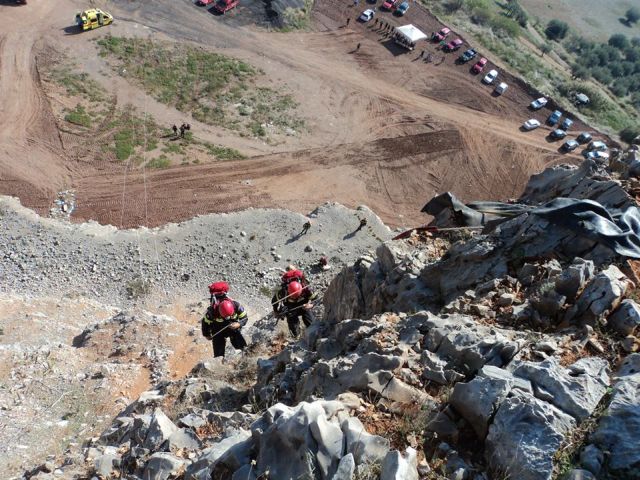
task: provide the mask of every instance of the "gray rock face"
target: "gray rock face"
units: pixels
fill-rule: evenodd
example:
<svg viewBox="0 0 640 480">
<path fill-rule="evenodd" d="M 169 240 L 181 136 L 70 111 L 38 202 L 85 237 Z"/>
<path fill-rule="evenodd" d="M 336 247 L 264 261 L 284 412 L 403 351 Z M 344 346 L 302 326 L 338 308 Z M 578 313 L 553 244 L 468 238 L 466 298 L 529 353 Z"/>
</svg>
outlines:
<svg viewBox="0 0 640 480">
<path fill-rule="evenodd" d="M 168 453 L 159 452 L 152 455 L 146 465 L 143 475 L 143 480 L 167 480 L 181 469 L 185 463 L 185 461 Z"/>
<path fill-rule="evenodd" d="M 232 432 L 232 434 L 208 448 L 202 451 L 202 454 L 197 458 L 195 462 L 188 467 L 185 473 L 185 480 L 209 480 L 216 465 L 229 452 L 239 451 L 240 454 L 247 452 L 251 449 L 251 432 L 240 429 Z"/>
<path fill-rule="evenodd" d="M 573 307 L 566 312 L 565 320 L 576 320 L 584 324 L 593 325 L 605 319 L 619 304 L 629 284 L 627 277 L 615 266 L 611 265 L 600 273 L 596 275 L 584 290 Z"/>
<path fill-rule="evenodd" d="M 95 473 L 105 478 L 110 478 L 114 474 L 114 470 L 119 466 L 120 462 L 120 456 L 115 454 L 105 454 L 98 457 L 94 460 L 94 467 Z"/>
<path fill-rule="evenodd" d="M 525 378 L 531 382 L 535 396 L 551 403 L 563 411 L 580 421 L 589 417 L 605 393 L 609 385 L 608 364 L 606 360 L 595 357 L 590 357 L 579 360 L 567 369 L 562 368 L 554 357 L 540 363 L 524 362 L 514 370 L 514 376 Z"/>
<path fill-rule="evenodd" d="M 633 200 L 621 186 L 619 182 L 612 180 L 604 167 L 591 160 L 586 160 L 578 166 L 560 165 L 551 167 L 538 174 L 531 177 L 520 199 L 526 203 L 545 203 L 558 197 L 583 198 L 597 201 L 606 207 L 619 208 L 625 208 L 634 205 Z"/>
<path fill-rule="evenodd" d="M 184 429 L 180 429 L 175 432 L 171 434 L 168 440 L 170 450 L 177 450 L 181 449 L 194 450 L 200 447 L 201 443 L 197 436 L 192 432 Z"/>
<path fill-rule="evenodd" d="M 590 444 L 581 451 L 580 456 L 580 462 L 582 467 L 587 470 L 591 472 L 592 474 L 597 475 L 600 473 L 604 460 L 604 456 L 603 452 L 594 445 Z"/>
<path fill-rule="evenodd" d="M 335 474 L 331 480 L 353 480 L 354 475 L 356 466 L 353 454 L 350 453 L 344 456 L 343 456 L 339 463 Z"/>
<path fill-rule="evenodd" d="M 409 446 L 404 454 L 398 451 L 390 451 L 385 457 L 382 464 L 382 469 L 380 477 L 380 480 L 418 480 L 419 478 L 417 468 L 417 451 Z"/>
<path fill-rule="evenodd" d="M 348 453 L 352 454 L 357 465 L 372 459 L 379 461 L 388 452 L 388 440 L 368 434 L 357 419 L 349 417 L 343 404 L 336 401 L 318 401 L 311 403 L 304 402 L 293 408 L 278 404 L 270 408 L 252 427 L 252 434 L 258 451 L 256 472 L 260 475 L 268 469 L 272 478 L 308 478 L 331 479 L 337 473 L 342 457 Z M 345 418 L 341 424 L 339 417 Z"/>
<path fill-rule="evenodd" d="M 457 383 L 454 388 L 450 398 L 450 402 L 457 412 L 471 424 L 479 439 L 484 439 L 487 434 L 489 421 L 502 401 L 506 398 L 510 390 L 510 383 L 506 380 L 482 377 L 478 376 L 468 383 Z"/>
<path fill-rule="evenodd" d="M 168 417 L 164 413 L 161 409 L 156 408 L 151 419 L 150 426 L 145 440 L 143 446 L 151 450 L 156 450 L 174 434 L 178 429 Z"/>
<path fill-rule="evenodd" d="M 357 465 L 375 463 L 383 460 L 389 450 L 389 440 L 379 436 L 369 434 L 365 429 L 361 422 L 355 417 L 349 417 L 342 421 L 341 428 L 345 435 L 346 448 L 346 452 L 353 454 L 355 460 Z"/>
<path fill-rule="evenodd" d="M 595 269 L 593 261 L 579 258 L 575 258 L 570 266 L 563 271 L 555 280 L 555 290 L 566 297 L 568 301 L 573 302 L 577 294 L 593 277 Z"/>
<path fill-rule="evenodd" d="M 611 402 L 607 411 L 601 418 L 597 429 L 590 440 L 604 451 L 608 452 L 606 467 L 613 474 L 625 479 L 634 480 L 640 479 L 640 415 L 640 354 L 633 354 L 627 357 L 617 373 L 617 377 Z"/>
<path fill-rule="evenodd" d="M 631 335 L 640 325 L 640 307 L 632 299 L 625 299 L 620 304 L 619 308 L 609 316 L 608 323 L 613 330 L 623 335 Z"/>
<path fill-rule="evenodd" d="M 551 405 L 525 393 L 506 399 L 500 406 L 490 427 L 486 440 L 485 457 L 491 468 L 495 471 L 506 473 L 520 480 L 550 480 L 553 472 L 553 457 L 569 430 L 575 427 L 575 419 Z"/>
</svg>

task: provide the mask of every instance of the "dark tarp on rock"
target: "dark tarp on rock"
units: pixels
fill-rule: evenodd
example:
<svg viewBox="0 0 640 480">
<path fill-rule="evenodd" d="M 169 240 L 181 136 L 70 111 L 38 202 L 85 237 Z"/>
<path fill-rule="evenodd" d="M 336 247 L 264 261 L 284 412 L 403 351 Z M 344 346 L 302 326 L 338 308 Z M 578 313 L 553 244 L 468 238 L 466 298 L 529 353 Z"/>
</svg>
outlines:
<svg viewBox="0 0 640 480">
<path fill-rule="evenodd" d="M 622 256 L 633 258 L 640 258 L 640 208 L 630 207 L 623 211 L 609 211 L 599 203 L 591 200 L 582 200 L 570 198 L 558 198 L 541 206 L 533 206 L 495 202 L 474 202 L 465 205 L 452 194 L 448 192 L 435 197 L 426 204 L 422 211 L 435 217 L 433 224 L 440 227 L 451 226 L 491 226 L 524 213 L 537 215 L 552 224 L 557 225 L 606 246 Z"/>
</svg>

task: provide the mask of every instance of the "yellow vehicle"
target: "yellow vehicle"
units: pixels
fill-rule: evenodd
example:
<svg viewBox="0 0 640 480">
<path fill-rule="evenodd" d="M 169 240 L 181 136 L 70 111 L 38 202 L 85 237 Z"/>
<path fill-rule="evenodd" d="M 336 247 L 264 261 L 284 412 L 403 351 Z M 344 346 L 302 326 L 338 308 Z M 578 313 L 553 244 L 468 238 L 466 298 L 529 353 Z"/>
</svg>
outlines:
<svg viewBox="0 0 640 480">
<path fill-rule="evenodd" d="M 93 29 L 113 23 L 113 16 L 110 14 L 99 9 L 89 9 L 82 12 L 77 13 L 75 19 L 76 24 L 84 31 Z"/>
</svg>

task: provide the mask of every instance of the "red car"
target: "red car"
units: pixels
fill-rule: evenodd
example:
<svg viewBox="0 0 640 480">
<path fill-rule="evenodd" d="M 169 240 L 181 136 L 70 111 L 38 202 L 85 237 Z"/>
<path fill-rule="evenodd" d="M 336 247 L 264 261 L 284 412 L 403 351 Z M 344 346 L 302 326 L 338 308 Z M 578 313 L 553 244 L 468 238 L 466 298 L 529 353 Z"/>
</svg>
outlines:
<svg viewBox="0 0 640 480">
<path fill-rule="evenodd" d="M 443 49 L 450 52 L 458 50 L 463 44 L 462 40 L 458 38 L 452 41 L 444 46 Z"/>
<path fill-rule="evenodd" d="M 440 31 L 433 34 L 432 36 L 432 40 L 439 42 L 443 41 L 449 34 L 451 31 L 449 28 L 445 27 L 440 30 Z"/>
<path fill-rule="evenodd" d="M 396 4 L 399 0 L 387 0 L 382 4 L 381 8 L 388 10 L 392 10 Z"/>
<path fill-rule="evenodd" d="M 215 3 L 215 0 L 198 0 L 197 3 L 198 5 L 205 6 Z"/>
<path fill-rule="evenodd" d="M 240 0 L 218 0 L 216 4 L 214 5 L 214 9 L 220 13 L 223 14 L 227 11 L 232 9 L 238 5 L 239 1 Z"/>
<path fill-rule="evenodd" d="M 487 63 L 487 59 L 485 58 L 481 58 L 477 63 L 473 65 L 472 69 L 473 73 L 478 74 L 483 70 Z"/>
</svg>

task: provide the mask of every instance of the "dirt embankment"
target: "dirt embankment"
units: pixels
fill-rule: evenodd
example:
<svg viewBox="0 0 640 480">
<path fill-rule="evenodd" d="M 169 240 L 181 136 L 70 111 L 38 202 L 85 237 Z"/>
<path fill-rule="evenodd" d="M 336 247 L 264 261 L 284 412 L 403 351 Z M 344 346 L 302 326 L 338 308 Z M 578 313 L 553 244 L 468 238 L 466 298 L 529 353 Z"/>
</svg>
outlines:
<svg viewBox="0 0 640 480">
<path fill-rule="evenodd" d="M 545 141 L 545 129 L 525 134 L 517 128 L 531 113 L 526 110 L 531 94 L 515 80 L 503 97 L 491 96 L 492 89 L 468 72 L 470 65 L 456 65 L 455 54 L 442 54 L 433 43 L 425 47 L 430 64 L 419 58 L 420 51 L 403 51 L 376 25 L 355 22 L 359 12 L 349 4 L 330 0 L 317 1 L 313 14 L 316 33 L 269 33 L 238 21 L 241 15 L 257 15 L 253 9 L 241 6 L 231 17 L 216 17 L 188 2 L 115 3 L 109 6 L 118 19 L 115 25 L 80 35 L 68 35 L 69 12 L 74 11 L 74 2 L 66 0 L 54 12 L 30 5 L 20 8 L 3 7 L 0 25 L 5 33 L 1 44 L 2 92 L 16 92 L 9 99 L 0 152 L 1 192 L 19 196 L 24 204 L 41 212 L 48 210 L 56 190 L 75 188 L 79 204 L 73 218 L 127 226 L 144 225 L 153 226 L 203 213 L 236 210 L 252 206 L 281 207 L 304 212 L 329 199 L 349 205 L 368 204 L 392 226 L 424 222 L 420 208 L 432 194 L 450 189 L 465 200 L 514 197 L 530 174 L 551 163 L 568 159 L 557 152 L 558 144 Z M 45 47 L 63 51 L 73 58 L 89 57 L 79 66 L 100 83 L 112 88 L 119 109 L 130 103 L 154 116 L 161 125 L 181 122 L 185 115 L 150 98 L 138 87 L 120 79 L 96 53 L 92 40 L 106 34 L 152 36 L 169 41 L 197 41 L 201 45 L 239 58 L 263 70 L 274 86 L 292 90 L 308 130 L 270 145 L 256 138 L 234 136 L 222 127 L 194 123 L 196 137 L 238 149 L 251 159 L 198 165 L 186 164 L 143 174 L 136 166 L 113 161 L 95 162 L 92 148 L 78 148 L 91 143 L 91 139 L 59 130 L 65 122 L 56 108 L 55 94 L 45 89 L 38 76 L 33 54 Z M 377 16 L 394 25 L 413 23 L 428 33 L 439 28 L 437 20 L 421 7 L 414 4 L 403 19 L 380 11 Z M 28 26 L 32 34 L 17 37 Z M 36 21 L 48 15 L 48 24 Z"/>
</svg>

